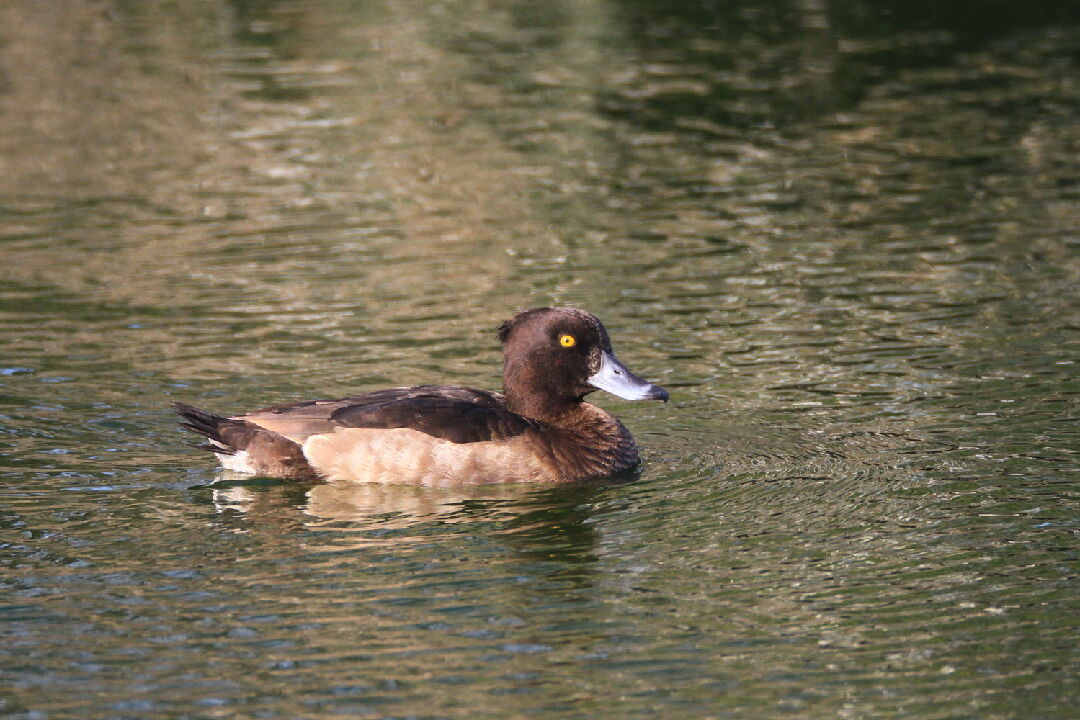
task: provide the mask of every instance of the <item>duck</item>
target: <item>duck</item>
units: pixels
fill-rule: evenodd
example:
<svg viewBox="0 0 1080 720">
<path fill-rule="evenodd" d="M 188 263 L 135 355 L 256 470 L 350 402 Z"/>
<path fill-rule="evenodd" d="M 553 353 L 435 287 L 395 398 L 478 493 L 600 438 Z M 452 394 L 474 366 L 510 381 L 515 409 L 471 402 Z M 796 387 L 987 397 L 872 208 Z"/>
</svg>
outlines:
<svg viewBox="0 0 1080 720">
<path fill-rule="evenodd" d="M 447 385 L 425 385 L 389 388 L 340 399 L 293 402 L 226 417 L 180 402 L 173 403 L 183 428 L 202 436 L 208 442 L 196 446 L 213 452 L 225 469 L 266 477 L 305 481 L 400 484 L 440 487 L 501 483 L 569 483 L 617 475 L 640 466 L 639 450 L 630 432 L 614 415 L 584 399 L 597 389 L 627 400 L 669 400 L 668 390 L 638 377 L 617 359 L 605 327 L 595 315 L 574 307 L 541 307 L 518 312 L 499 326 L 498 337 L 503 349 L 503 392 Z"/>
</svg>

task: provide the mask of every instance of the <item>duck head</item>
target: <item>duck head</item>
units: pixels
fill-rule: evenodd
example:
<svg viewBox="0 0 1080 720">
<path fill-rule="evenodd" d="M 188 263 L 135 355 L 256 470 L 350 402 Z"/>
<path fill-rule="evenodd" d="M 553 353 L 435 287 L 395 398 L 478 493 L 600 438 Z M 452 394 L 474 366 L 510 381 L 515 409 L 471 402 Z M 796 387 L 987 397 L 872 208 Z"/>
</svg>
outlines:
<svg viewBox="0 0 1080 720">
<path fill-rule="evenodd" d="M 655 399 L 667 401 L 669 396 L 666 390 L 635 375 L 615 357 L 606 328 L 593 314 L 574 308 L 536 308 L 519 313 L 501 325 L 498 336 L 504 346 L 504 391 L 509 409 L 520 414 L 538 419 L 557 416 L 579 404 L 587 394 L 599 389 L 629 400 Z"/>
</svg>

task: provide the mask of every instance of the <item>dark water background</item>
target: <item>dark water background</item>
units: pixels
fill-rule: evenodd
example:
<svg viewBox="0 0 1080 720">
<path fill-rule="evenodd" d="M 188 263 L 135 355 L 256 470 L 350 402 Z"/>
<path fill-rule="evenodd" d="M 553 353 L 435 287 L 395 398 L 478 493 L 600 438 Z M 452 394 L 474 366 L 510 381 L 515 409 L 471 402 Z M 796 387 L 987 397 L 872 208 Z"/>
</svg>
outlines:
<svg viewBox="0 0 1080 720">
<path fill-rule="evenodd" d="M 1080 13 L 1074 3 L 776 0 L 765 2 L 478 2 L 11 0 L 0 11 L 0 717 L 24 720 L 58 718 L 1076 718 L 1080 701 L 1080 310 Z M 597 399 L 620 416 L 645 448 L 646 466 L 635 482 L 446 491 L 288 484 L 224 476 L 176 430 L 165 407 L 176 398 L 224 411 L 409 383 L 449 381 L 498 388 L 500 360 L 492 329 L 514 309 L 552 303 L 578 304 L 603 317 L 625 362 L 673 391 L 667 406 Z"/>
</svg>

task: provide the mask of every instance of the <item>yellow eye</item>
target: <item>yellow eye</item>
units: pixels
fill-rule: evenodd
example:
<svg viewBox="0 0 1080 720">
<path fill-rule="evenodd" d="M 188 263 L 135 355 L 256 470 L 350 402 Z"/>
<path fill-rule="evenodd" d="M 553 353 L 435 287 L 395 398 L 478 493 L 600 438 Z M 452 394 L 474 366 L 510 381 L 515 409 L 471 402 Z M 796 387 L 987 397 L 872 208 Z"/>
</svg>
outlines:
<svg viewBox="0 0 1080 720">
<path fill-rule="evenodd" d="M 559 341 L 562 347 L 566 348 L 570 348 L 575 346 L 577 342 L 574 336 L 567 334 L 561 334 L 559 337 Z"/>
</svg>

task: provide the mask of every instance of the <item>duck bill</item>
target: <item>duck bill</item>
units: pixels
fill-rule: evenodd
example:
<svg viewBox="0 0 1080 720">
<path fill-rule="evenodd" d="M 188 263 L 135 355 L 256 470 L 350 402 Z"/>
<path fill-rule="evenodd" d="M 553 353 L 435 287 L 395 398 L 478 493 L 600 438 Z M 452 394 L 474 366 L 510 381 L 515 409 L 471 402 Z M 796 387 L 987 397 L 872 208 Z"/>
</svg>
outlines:
<svg viewBox="0 0 1080 720">
<path fill-rule="evenodd" d="M 605 351 L 601 351 L 601 362 L 598 370 L 586 381 L 593 387 L 605 391 L 624 399 L 631 400 L 656 399 L 667 402 L 669 395 L 666 390 L 635 375 L 611 354 Z"/>
</svg>

